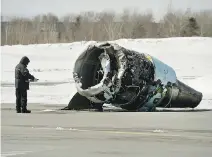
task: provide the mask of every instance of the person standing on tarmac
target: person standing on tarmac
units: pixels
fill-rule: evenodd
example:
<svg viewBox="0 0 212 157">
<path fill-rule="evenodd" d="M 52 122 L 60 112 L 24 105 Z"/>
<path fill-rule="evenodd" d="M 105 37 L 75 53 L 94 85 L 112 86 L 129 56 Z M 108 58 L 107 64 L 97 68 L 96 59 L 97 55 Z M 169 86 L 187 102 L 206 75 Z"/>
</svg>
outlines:
<svg viewBox="0 0 212 157">
<path fill-rule="evenodd" d="M 29 82 L 32 81 L 37 81 L 38 79 L 34 77 L 34 76 L 30 74 L 28 68 L 27 70 L 27 65 L 28 65 L 30 61 L 28 57 L 26 56 L 24 56 L 16 66 L 15 69 L 15 80 L 16 98 L 16 109 L 17 113 L 31 113 L 31 111 L 27 109 L 27 90 L 29 90 Z"/>
</svg>

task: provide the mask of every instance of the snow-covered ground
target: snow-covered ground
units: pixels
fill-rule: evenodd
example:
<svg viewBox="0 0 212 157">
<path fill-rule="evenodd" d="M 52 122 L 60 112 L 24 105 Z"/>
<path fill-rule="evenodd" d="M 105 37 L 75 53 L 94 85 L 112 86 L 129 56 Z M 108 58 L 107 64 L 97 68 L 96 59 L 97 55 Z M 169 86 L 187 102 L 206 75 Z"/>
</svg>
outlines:
<svg viewBox="0 0 212 157">
<path fill-rule="evenodd" d="M 80 42 L 60 44 L 51 44 L 29 45 L 25 46 L 21 45 L 11 46 L 1 46 L 1 103 L 15 103 L 14 76 L 14 69 L 16 65 L 24 55 L 27 55 L 31 61 L 28 68 L 35 77 L 39 78 L 39 82 L 31 83 L 30 89 L 28 93 L 28 102 L 31 103 L 54 104 L 67 104 L 76 91 L 72 78 L 72 71 L 74 63 L 80 52 L 82 52 L 88 44 L 95 41 L 88 42 Z M 178 79 L 189 85 L 193 88 L 202 92 L 203 94 L 203 99 L 198 108 L 205 109 L 212 109 L 212 60 L 212 38 L 207 38 L 194 37 L 190 38 L 177 38 L 155 39 L 122 39 L 110 42 L 115 42 L 127 48 L 150 54 L 174 68 L 177 74 Z"/>
</svg>

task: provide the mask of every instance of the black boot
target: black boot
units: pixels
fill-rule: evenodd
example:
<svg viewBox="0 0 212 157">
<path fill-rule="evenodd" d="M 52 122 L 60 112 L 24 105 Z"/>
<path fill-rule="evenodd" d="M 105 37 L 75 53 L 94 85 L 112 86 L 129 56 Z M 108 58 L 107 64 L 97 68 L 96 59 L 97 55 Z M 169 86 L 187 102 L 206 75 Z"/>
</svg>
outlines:
<svg viewBox="0 0 212 157">
<path fill-rule="evenodd" d="M 26 110 L 28 109 L 24 108 L 22 109 L 22 113 L 31 113 L 31 110 Z"/>
<path fill-rule="evenodd" d="M 16 106 L 16 111 L 17 113 L 21 113 L 21 108 L 17 107 Z"/>
</svg>

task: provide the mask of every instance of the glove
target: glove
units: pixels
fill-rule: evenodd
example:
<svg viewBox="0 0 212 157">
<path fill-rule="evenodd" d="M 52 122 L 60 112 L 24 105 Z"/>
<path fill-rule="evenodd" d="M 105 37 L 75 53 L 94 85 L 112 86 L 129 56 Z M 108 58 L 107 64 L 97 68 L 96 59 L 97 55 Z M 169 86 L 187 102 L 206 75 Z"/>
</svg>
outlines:
<svg viewBox="0 0 212 157">
<path fill-rule="evenodd" d="M 36 82 L 40 79 L 35 78 L 32 80 L 29 81 Z"/>
<path fill-rule="evenodd" d="M 38 81 L 40 79 L 35 78 L 34 81 Z"/>
</svg>

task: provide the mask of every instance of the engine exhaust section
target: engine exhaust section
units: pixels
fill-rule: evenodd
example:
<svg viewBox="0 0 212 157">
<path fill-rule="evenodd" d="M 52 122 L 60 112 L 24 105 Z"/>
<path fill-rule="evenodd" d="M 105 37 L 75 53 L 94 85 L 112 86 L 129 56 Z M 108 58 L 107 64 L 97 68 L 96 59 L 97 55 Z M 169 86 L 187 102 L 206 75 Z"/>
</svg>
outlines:
<svg viewBox="0 0 212 157">
<path fill-rule="evenodd" d="M 77 91 L 76 95 L 72 99 L 66 109 L 70 110 L 77 109 L 101 108 L 103 104 L 109 104 L 130 111 L 155 111 L 156 107 L 169 108 L 195 108 L 202 101 L 202 93 L 188 86 L 177 79 L 175 71 L 169 66 L 150 55 L 127 49 L 114 43 L 105 42 L 107 43 L 90 44 L 87 49 L 81 53 L 75 63 L 73 75 Z"/>
</svg>

